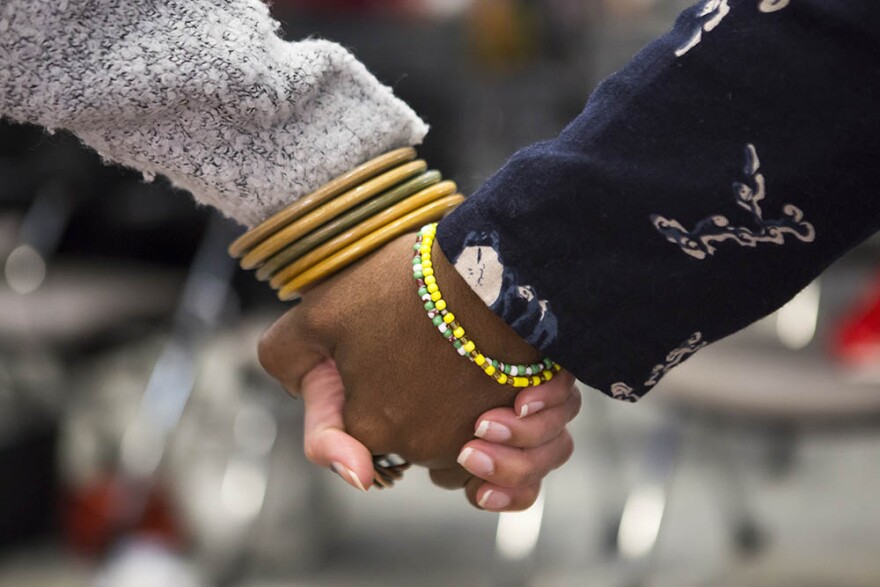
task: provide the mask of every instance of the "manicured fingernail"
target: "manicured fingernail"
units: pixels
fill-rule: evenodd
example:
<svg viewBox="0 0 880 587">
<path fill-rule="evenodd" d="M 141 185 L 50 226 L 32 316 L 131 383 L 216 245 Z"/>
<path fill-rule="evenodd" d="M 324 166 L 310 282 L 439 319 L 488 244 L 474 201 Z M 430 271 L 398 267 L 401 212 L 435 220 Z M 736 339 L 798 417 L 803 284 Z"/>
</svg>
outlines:
<svg viewBox="0 0 880 587">
<path fill-rule="evenodd" d="M 331 470 L 337 474 L 347 482 L 357 489 L 363 492 L 367 491 L 363 484 L 353 470 L 350 469 L 339 463 L 334 462 L 330 465 Z"/>
<path fill-rule="evenodd" d="M 480 423 L 474 435 L 491 442 L 501 442 L 509 440 L 513 434 L 507 426 L 495 422 L 491 422 L 487 420 L 480 421 Z"/>
<path fill-rule="evenodd" d="M 498 492 L 494 490 L 487 490 L 477 504 L 482 508 L 492 510 L 499 510 L 508 506 L 511 501 L 509 496 L 503 493 Z"/>
<path fill-rule="evenodd" d="M 545 408 L 545 403 L 539 401 L 529 403 L 523 406 L 520 411 L 519 417 L 523 418 L 527 416 L 538 412 Z"/>
<path fill-rule="evenodd" d="M 458 457 L 457 462 L 474 475 L 481 477 L 485 477 L 491 475 L 494 471 L 494 464 L 491 458 L 484 453 L 475 449 L 468 447 L 463 450 Z"/>
</svg>

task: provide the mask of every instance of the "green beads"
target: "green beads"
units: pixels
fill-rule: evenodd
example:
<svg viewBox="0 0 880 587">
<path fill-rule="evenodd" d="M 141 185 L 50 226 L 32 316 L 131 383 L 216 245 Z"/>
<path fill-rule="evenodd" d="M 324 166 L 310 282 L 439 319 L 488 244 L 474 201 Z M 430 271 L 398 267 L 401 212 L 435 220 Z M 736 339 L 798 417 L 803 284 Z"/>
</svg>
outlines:
<svg viewBox="0 0 880 587">
<path fill-rule="evenodd" d="M 512 365 L 493 359 L 477 350 L 475 342 L 465 335 L 465 330 L 456 320 L 454 315 L 447 308 L 447 302 L 443 298 L 433 270 L 431 259 L 431 249 L 436 232 L 436 223 L 422 227 L 416 243 L 413 247 L 415 253 L 412 259 L 413 276 L 419 283 L 418 294 L 432 322 L 446 339 L 450 341 L 457 353 L 467 357 L 484 371 L 487 375 L 500 384 L 520 388 L 539 385 L 552 379 L 554 374 L 562 368 L 546 357 L 541 362 L 528 365 L 520 364 Z"/>
</svg>

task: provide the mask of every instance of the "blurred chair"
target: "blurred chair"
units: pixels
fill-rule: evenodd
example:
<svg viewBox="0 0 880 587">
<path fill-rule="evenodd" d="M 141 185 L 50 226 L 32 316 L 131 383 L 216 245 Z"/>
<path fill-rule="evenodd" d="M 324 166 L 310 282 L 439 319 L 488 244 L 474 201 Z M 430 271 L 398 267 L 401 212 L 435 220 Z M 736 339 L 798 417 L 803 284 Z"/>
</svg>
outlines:
<svg viewBox="0 0 880 587">
<path fill-rule="evenodd" d="M 0 545 L 16 546 L 29 537 L 43 534 L 55 525 L 57 419 L 69 398 L 69 370 L 95 340 L 113 338 L 131 326 L 163 317 L 173 306 L 181 276 L 176 271 L 152 266 L 138 267 L 130 263 L 88 263 L 74 257 L 59 255 L 75 215 L 94 200 L 98 183 L 91 174 L 99 159 L 86 152 L 71 137 L 48 138 L 40 131 L 31 127 L 0 124 L 0 349 L 0 471 L 15 482 L 4 484 L 0 513 Z"/>
<path fill-rule="evenodd" d="M 639 482 L 629 490 L 616 533 L 616 551 L 626 562 L 629 585 L 642 585 L 651 575 L 652 565 L 666 520 L 666 507 L 672 491 L 676 465 L 687 443 L 698 440 L 703 450 L 709 451 L 720 478 L 719 490 L 713 493 L 717 504 L 722 508 L 733 545 L 740 555 L 756 554 L 765 548 L 767 540 L 757 516 L 752 512 L 738 448 L 747 441 L 758 442 L 772 471 L 778 474 L 784 473 L 792 462 L 797 439 L 819 433 L 880 432 L 880 379 L 834 362 L 819 342 L 826 339 L 843 307 L 852 301 L 853 293 L 867 282 L 870 271 L 844 263 L 823 275 L 821 295 L 818 283 L 812 285 L 776 314 L 739 333 L 698 352 L 691 360 L 671 371 L 655 394 L 670 416 L 653 434 L 643 460 Z"/>
</svg>

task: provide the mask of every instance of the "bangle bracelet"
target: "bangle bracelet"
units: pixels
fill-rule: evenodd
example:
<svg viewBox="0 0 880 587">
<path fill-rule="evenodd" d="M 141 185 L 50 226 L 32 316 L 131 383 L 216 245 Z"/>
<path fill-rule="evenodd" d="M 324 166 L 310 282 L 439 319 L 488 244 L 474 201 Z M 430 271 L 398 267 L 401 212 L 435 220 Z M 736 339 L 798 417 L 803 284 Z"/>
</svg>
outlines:
<svg viewBox="0 0 880 587">
<path fill-rule="evenodd" d="M 441 198 L 455 194 L 457 187 L 455 183 L 447 180 L 431 186 L 388 208 L 317 247 L 290 264 L 271 278 L 270 283 L 272 288 L 279 289 L 298 275 L 339 251 L 400 218 L 405 216 Z M 408 228 L 408 230 L 416 230 L 426 222 L 436 220 L 439 216 L 421 220 Z"/>
<path fill-rule="evenodd" d="M 454 182 L 444 180 L 438 171 L 427 171 L 426 161 L 416 159 L 416 150 L 408 147 L 384 154 L 336 178 L 285 208 L 250 230 L 230 245 L 229 253 L 238 258 L 243 269 L 255 269 L 257 279 L 268 282 L 282 301 L 296 300 L 304 290 L 340 271 L 397 236 L 416 229 L 427 222 L 436 222 L 463 200 Z"/>
<path fill-rule="evenodd" d="M 283 302 L 299 298 L 302 291 L 370 253 L 397 237 L 413 230 L 428 220 L 444 216 L 459 205 L 464 199 L 462 195 L 452 195 L 437 200 L 387 224 L 292 279 L 278 291 L 278 296 Z"/>
<path fill-rule="evenodd" d="M 520 388 L 534 386 L 550 381 L 561 368 L 558 364 L 546 358 L 539 362 L 528 365 L 506 363 L 486 356 L 477 349 L 474 341 L 466 336 L 465 331 L 448 308 L 437 283 L 431 259 L 431 252 L 437 225 L 433 223 L 423 227 L 419 232 L 414 249 L 415 253 L 412 261 L 414 278 L 418 285 L 418 294 L 428 317 L 444 337 L 450 342 L 460 355 L 467 357 L 498 383 Z"/>
<path fill-rule="evenodd" d="M 254 269 L 260 266 L 270 258 L 291 243 L 298 240 L 316 228 L 365 201 L 427 170 L 427 164 L 420 159 L 393 169 L 360 185 L 353 189 L 336 197 L 318 208 L 281 229 L 267 238 L 245 254 L 240 263 L 243 269 Z"/>
<path fill-rule="evenodd" d="M 271 258 L 256 271 L 257 280 L 267 281 L 280 270 L 344 231 L 363 223 L 399 202 L 441 181 L 442 177 L 439 171 L 429 171 L 363 204 L 339 217 L 334 219 L 295 242 Z"/>
<path fill-rule="evenodd" d="M 416 149 L 409 147 L 392 151 L 365 163 L 327 183 L 314 192 L 296 201 L 263 222 L 248 231 L 231 244 L 228 250 L 230 255 L 235 258 L 241 257 L 256 245 L 282 228 L 341 194 L 388 170 L 416 159 Z"/>
</svg>

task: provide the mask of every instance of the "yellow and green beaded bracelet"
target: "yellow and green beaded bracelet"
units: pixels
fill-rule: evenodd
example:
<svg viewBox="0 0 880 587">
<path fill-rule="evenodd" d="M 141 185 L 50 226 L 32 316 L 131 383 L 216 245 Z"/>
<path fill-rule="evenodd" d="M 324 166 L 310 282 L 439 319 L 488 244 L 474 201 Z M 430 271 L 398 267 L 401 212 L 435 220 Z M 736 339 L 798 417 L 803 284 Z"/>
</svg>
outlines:
<svg viewBox="0 0 880 587">
<path fill-rule="evenodd" d="M 486 356 L 477 349 L 473 340 L 466 336 L 465 331 L 448 308 L 434 276 L 431 252 L 437 225 L 433 223 L 425 226 L 420 231 L 414 248 L 415 254 L 413 260 L 413 276 L 418 285 L 418 294 L 430 319 L 440 332 L 454 347 L 460 355 L 467 357 L 498 383 L 515 387 L 525 387 L 536 386 L 549 381 L 561 368 L 558 364 L 546 358 L 541 362 L 528 365 L 505 363 Z"/>
</svg>

